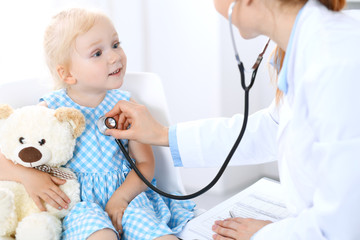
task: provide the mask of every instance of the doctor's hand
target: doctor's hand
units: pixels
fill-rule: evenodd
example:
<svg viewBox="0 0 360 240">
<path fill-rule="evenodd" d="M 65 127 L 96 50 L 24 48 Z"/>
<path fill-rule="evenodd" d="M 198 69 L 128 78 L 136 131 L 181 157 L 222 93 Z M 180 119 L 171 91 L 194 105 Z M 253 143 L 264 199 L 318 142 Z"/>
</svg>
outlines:
<svg viewBox="0 0 360 240">
<path fill-rule="evenodd" d="M 168 128 L 162 125 L 154 119 L 148 110 L 144 105 L 139 104 L 132 100 L 130 101 L 121 100 L 114 106 L 115 107 L 104 116 L 108 117 L 112 117 L 116 120 L 118 125 L 118 129 L 110 129 L 106 130 L 106 134 L 114 137 L 118 139 L 125 139 L 134 140 L 145 144 L 167 146 L 169 145 L 168 134 Z"/>
<path fill-rule="evenodd" d="M 237 217 L 239 218 L 232 218 L 226 219 L 222 221 L 216 221 L 211 229 L 217 234 L 212 235 L 214 240 L 227 240 L 231 239 L 240 240 L 250 240 L 253 235 L 262 228 L 273 222 L 267 221 L 259 220 L 248 218 L 243 218 Z"/>
</svg>

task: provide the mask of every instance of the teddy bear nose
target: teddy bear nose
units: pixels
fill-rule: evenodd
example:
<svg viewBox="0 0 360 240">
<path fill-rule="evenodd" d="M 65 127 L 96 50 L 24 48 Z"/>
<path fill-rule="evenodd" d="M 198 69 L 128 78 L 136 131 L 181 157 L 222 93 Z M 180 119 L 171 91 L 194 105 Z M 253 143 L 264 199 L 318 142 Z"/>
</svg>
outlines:
<svg viewBox="0 0 360 240">
<path fill-rule="evenodd" d="M 42 157 L 42 156 L 41 152 L 37 149 L 33 147 L 28 147 L 21 150 L 18 155 L 20 159 L 24 162 L 32 163 L 35 162 L 39 161 Z"/>
</svg>

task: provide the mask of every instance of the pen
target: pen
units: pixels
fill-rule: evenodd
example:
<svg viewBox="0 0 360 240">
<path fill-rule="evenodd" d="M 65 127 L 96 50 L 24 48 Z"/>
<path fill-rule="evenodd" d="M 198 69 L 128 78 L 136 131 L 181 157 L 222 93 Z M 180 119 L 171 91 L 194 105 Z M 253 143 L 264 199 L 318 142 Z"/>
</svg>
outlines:
<svg viewBox="0 0 360 240">
<path fill-rule="evenodd" d="M 229 213 L 231 217 L 231 218 L 235 218 L 236 217 L 233 211 L 230 210 Z"/>
</svg>

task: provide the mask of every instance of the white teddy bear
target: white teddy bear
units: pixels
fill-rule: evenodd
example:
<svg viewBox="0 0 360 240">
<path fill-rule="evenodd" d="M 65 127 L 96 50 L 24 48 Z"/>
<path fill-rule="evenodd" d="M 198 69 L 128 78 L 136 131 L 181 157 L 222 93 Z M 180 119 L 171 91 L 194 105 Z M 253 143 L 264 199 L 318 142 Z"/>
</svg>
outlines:
<svg viewBox="0 0 360 240">
<path fill-rule="evenodd" d="M 0 239 L 13 239 L 22 240 L 26 239 L 47 240 L 60 239 L 62 228 L 61 220 L 76 203 L 80 201 L 80 187 L 75 175 L 68 169 L 60 167 L 69 161 L 72 157 L 77 137 L 81 135 L 85 127 L 85 120 L 81 112 L 75 109 L 62 107 L 56 110 L 51 109 L 41 106 L 28 106 L 14 110 L 9 105 L 0 105 L 0 151 L 4 154 L 6 158 L 11 160 L 16 164 L 20 164 L 26 167 L 34 167 L 38 169 L 60 178 L 66 179 L 66 183 L 60 186 L 63 192 L 71 199 L 71 203 L 68 209 L 58 210 L 46 204 L 47 211 L 41 212 L 27 193 L 23 185 L 16 182 L 8 181 L 0 181 Z"/>
</svg>

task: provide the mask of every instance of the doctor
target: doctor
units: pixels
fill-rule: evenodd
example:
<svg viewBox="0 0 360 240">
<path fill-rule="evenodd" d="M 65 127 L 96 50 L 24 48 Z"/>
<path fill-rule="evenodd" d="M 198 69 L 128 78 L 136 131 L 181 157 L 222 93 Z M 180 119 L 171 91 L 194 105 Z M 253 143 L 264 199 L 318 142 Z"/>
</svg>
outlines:
<svg viewBox="0 0 360 240">
<path fill-rule="evenodd" d="M 304 240 L 325 239 L 360 239 L 360 154 L 360 59 L 360 23 L 340 11 L 344 6 L 346 0 L 238 0 L 234 8 L 232 21 L 239 30 L 243 38 L 251 39 L 263 34 L 269 37 L 278 45 L 274 58 L 278 72 L 278 88 L 277 101 L 268 108 L 250 116 L 246 133 L 233 158 L 232 164 L 256 164 L 277 159 L 282 187 L 286 194 L 286 203 L 293 216 L 275 223 L 238 218 L 214 222 L 214 239 L 277 239 L 300 239 Z M 175 165 L 189 167 L 218 166 L 222 163 L 236 138 L 242 123 L 242 115 L 236 115 L 229 119 L 211 119 L 177 124 L 169 128 L 161 125 L 153 118 L 145 107 L 135 103 L 121 101 L 106 115 L 118 118 L 123 130 L 108 130 L 107 133 L 117 138 L 126 138 L 149 144 L 170 146 Z M 226 17 L 232 0 L 214 0 L 216 9 Z M 126 130 L 127 124 L 131 124 L 130 128 Z"/>
</svg>

